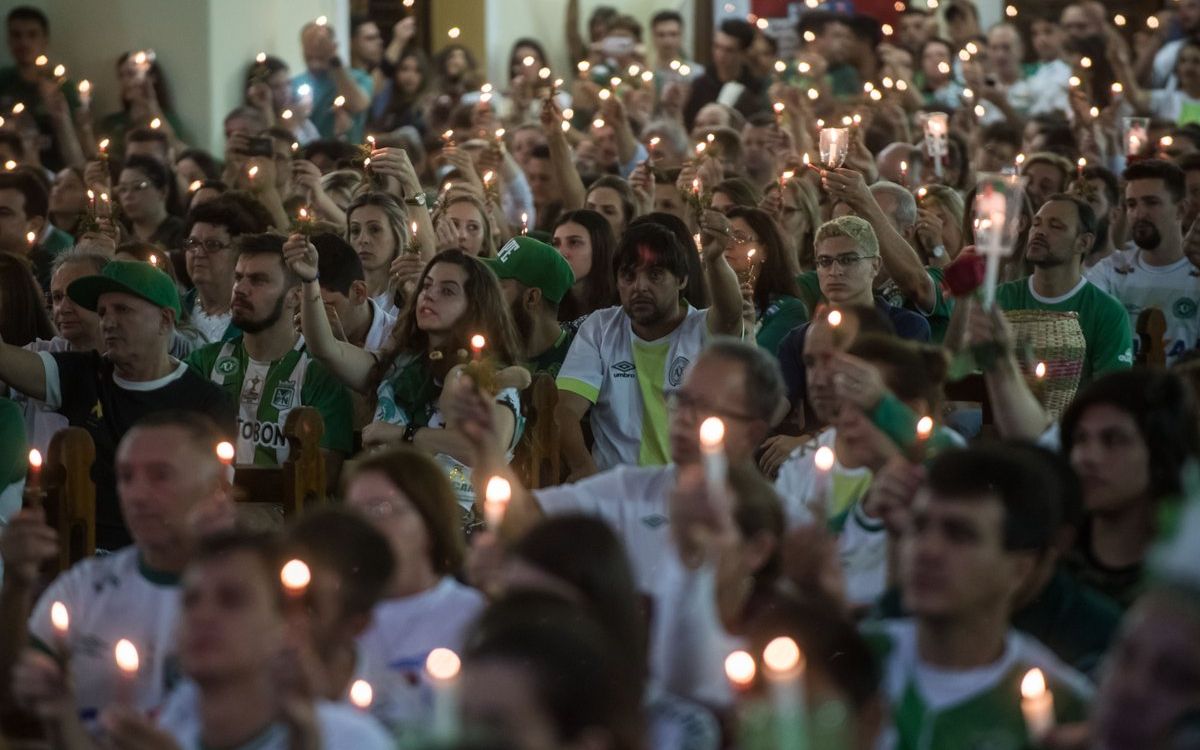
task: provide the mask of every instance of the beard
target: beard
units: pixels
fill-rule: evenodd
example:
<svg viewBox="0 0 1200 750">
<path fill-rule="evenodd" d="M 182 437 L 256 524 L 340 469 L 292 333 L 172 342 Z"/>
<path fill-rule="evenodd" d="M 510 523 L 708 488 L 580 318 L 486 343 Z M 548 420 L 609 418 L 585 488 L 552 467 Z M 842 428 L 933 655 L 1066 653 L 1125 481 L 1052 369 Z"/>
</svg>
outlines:
<svg viewBox="0 0 1200 750">
<path fill-rule="evenodd" d="M 237 311 L 233 312 L 232 323 L 245 333 L 256 334 L 268 329 L 280 320 L 283 314 L 285 295 L 281 294 L 278 298 L 273 309 L 264 317 L 256 320 L 245 317 Z"/>
<path fill-rule="evenodd" d="M 520 302 L 520 300 L 516 300 L 511 307 L 511 313 L 515 327 L 520 339 L 524 342 L 528 342 L 533 332 L 533 320 L 531 315 Z"/>
<path fill-rule="evenodd" d="M 1142 220 L 1134 223 L 1131 230 L 1131 236 L 1137 246 L 1142 249 L 1152 250 L 1158 248 L 1162 241 L 1162 237 L 1157 227 L 1150 222 Z"/>
</svg>

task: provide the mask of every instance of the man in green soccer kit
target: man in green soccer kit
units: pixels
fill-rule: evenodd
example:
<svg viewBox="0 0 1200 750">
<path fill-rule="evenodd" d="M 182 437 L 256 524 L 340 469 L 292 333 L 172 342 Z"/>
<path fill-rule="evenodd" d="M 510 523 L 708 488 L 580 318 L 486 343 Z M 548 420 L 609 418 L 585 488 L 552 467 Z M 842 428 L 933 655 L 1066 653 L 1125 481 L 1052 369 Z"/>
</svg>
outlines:
<svg viewBox="0 0 1200 750">
<path fill-rule="evenodd" d="M 186 361 L 191 368 L 223 388 L 238 406 L 236 462 L 270 467 L 284 462 L 290 449 L 283 430 L 290 411 L 299 406 L 313 407 L 321 414 L 325 427 L 321 445 L 325 452 L 329 477 L 335 477 L 342 458 L 351 451 L 351 404 L 348 392 L 324 367 L 309 356 L 302 337 L 295 331 L 293 319 L 300 302 L 301 284 L 282 260 L 283 237 L 269 234 L 241 235 L 235 243 L 236 261 L 231 306 L 234 324 L 244 333 L 233 340 L 211 344 L 194 352 Z"/>
<path fill-rule="evenodd" d="M 1084 677 L 1059 661 L 1045 646 L 1009 626 L 1016 597 L 1048 550 L 1062 510 L 1053 490 L 1057 485 L 1046 466 L 1028 455 L 999 446 L 944 452 L 930 463 L 925 484 L 917 493 L 900 537 L 900 584 L 911 619 L 885 621 L 868 627 L 867 634 L 881 658 L 885 688 L 893 711 L 892 748 L 937 750 L 1031 747 L 1036 742 L 1022 715 L 1020 684 L 1030 669 L 1040 669 L 1053 696 L 1055 717 L 1060 724 L 1082 720 L 1093 689 Z"/>
</svg>

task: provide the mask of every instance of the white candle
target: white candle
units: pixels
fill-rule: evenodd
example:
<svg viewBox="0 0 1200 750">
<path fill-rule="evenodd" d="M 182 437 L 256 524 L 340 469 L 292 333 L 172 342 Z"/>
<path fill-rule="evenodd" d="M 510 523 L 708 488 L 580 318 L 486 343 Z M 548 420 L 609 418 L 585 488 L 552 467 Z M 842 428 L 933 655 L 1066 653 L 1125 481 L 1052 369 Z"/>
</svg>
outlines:
<svg viewBox="0 0 1200 750">
<path fill-rule="evenodd" d="M 816 471 L 812 504 L 815 516 L 822 517 L 827 513 L 832 492 L 832 470 L 836 462 L 836 457 L 833 449 L 827 446 L 822 446 L 817 449 L 813 460 Z M 831 317 L 837 311 L 829 313 Z"/>
<path fill-rule="evenodd" d="M 528 213 L 522 211 L 521 218 L 521 235 L 528 235 Z"/>
<path fill-rule="evenodd" d="M 115 661 L 120 673 L 120 677 L 117 688 L 117 702 L 124 706 L 132 706 L 134 699 L 134 693 L 140 662 L 138 651 L 132 642 L 126 639 L 122 639 L 117 642 L 114 651 Z"/>
<path fill-rule="evenodd" d="M 1028 671 L 1021 682 L 1021 708 L 1030 738 L 1036 743 L 1040 743 L 1055 726 L 1053 695 L 1047 687 L 1044 675 L 1040 669 L 1035 668 Z"/>
<path fill-rule="evenodd" d="M 803 674 L 805 666 L 803 655 L 795 641 L 788 637 L 778 637 L 768 643 L 763 652 L 764 674 L 768 683 L 776 730 L 778 734 L 779 748 L 806 748 L 808 744 L 804 703 Z"/>
<path fill-rule="evenodd" d="M 28 456 L 29 469 L 27 476 L 27 486 L 31 489 L 37 489 L 40 484 L 40 477 L 44 462 L 41 452 L 36 448 L 30 450 Z"/>
<path fill-rule="evenodd" d="M 50 614 L 51 623 L 54 631 L 57 648 L 59 655 L 65 657 L 67 650 L 67 639 L 69 631 L 69 614 L 66 606 L 63 602 L 55 600 L 51 605 Z"/>
<path fill-rule="evenodd" d="M 725 660 L 724 665 L 727 678 L 737 691 L 745 691 L 750 687 L 756 675 L 757 667 L 753 657 L 747 652 L 743 650 L 737 650 L 729 654 Z"/>
<path fill-rule="evenodd" d="M 351 684 L 348 695 L 350 702 L 357 708 L 364 711 L 370 708 L 373 701 L 373 689 L 369 682 L 363 679 L 358 679 Z"/>
<path fill-rule="evenodd" d="M 458 732 L 457 681 L 461 668 L 461 660 L 455 652 L 447 648 L 435 648 L 427 656 L 425 667 L 432 686 L 434 695 L 431 731 L 435 739 L 446 740 L 454 737 Z"/>
<path fill-rule="evenodd" d="M 498 532 L 502 524 L 508 505 L 511 500 L 512 492 L 510 482 L 502 477 L 494 476 L 488 479 L 485 489 L 485 495 L 484 510 L 486 523 L 489 530 Z"/>
<path fill-rule="evenodd" d="M 84 79 L 78 85 L 78 90 L 80 105 L 81 108 L 85 110 L 90 109 L 90 106 L 92 94 L 92 85 L 89 80 Z"/>
<path fill-rule="evenodd" d="M 293 559 L 285 563 L 281 569 L 280 580 L 289 598 L 297 601 L 304 596 L 311 581 L 311 571 L 309 567 L 303 560 Z"/>
<path fill-rule="evenodd" d="M 1006 221 L 1007 199 L 1004 193 L 986 185 L 976 195 L 975 212 L 977 225 L 976 234 L 977 249 L 986 256 L 983 303 L 984 309 L 990 310 L 994 303 L 998 276 L 1000 256 L 1005 252 L 1002 243 L 1002 235 Z"/>
<path fill-rule="evenodd" d="M 819 142 L 820 156 L 823 164 L 828 170 L 836 169 L 842 166 L 847 156 L 849 143 L 849 132 L 847 128 L 822 128 L 819 135 Z"/>
<path fill-rule="evenodd" d="M 710 494 L 715 497 L 724 490 L 727 471 L 727 462 L 724 450 L 724 443 L 725 427 L 723 421 L 716 417 L 708 417 L 702 422 L 699 432 L 699 437 L 706 482 Z"/>
<path fill-rule="evenodd" d="M 215 452 L 219 461 L 225 466 L 224 473 L 227 480 L 231 486 L 234 481 L 234 469 L 233 465 L 236 455 L 236 450 L 234 446 L 227 441 L 221 441 L 216 445 Z M 195 185 L 195 189 L 199 189 L 199 185 Z"/>
<path fill-rule="evenodd" d="M 935 175 L 940 178 L 944 175 L 942 160 L 946 154 L 946 140 L 948 132 L 948 117 L 946 113 L 935 112 L 928 115 L 925 128 L 927 152 L 934 161 Z"/>
</svg>

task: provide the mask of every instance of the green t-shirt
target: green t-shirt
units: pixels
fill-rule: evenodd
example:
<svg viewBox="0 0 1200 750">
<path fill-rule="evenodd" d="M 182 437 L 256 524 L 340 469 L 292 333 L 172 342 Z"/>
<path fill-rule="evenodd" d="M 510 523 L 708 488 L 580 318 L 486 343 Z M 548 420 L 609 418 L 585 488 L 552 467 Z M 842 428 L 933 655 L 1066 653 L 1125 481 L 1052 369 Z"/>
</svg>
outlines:
<svg viewBox="0 0 1200 750">
<path fill-rule="evenodd" d="M 757 345 L 776 355 L 780 343 L 791 330 L 808 320 L 808 311 L 803 301 L 798 298 L 789 296 L 776 296 L 758 318 L 755 337 Z"/>
<path fill-rule="evenodd" d="M 664 465 L 670 463 L 669 433 L 667 412 L 663 395 L 666 391 L 664 377 L 670 345 L 670 341 L 647 342 L 635 339 L 632 343 L 632 352 L 639 389 L 643 404 L 642 439 L 640 444 L 638 466 Z"/>
<path fill-rule="evenodd" d="M 553 377 L 557 377 L 558 373 L 567 354 L 574 336 L 568 328 L 562 327 L 558 338 L 551 347 L 536 357 L 532 358 L 526 365 L 531 374 L 546 373 Z"/>
<path fill-rule="evenodd" d="M 245 349 L 243 336 L 239 336 L 232 340 L 210 344 L 194 351 L 186 361 L 190 368 L 221 387 L 238 408 L 237 463 L 265 466 L 279 465 L 287 459 L 289 446 L 283 432 L 289 412 L 297 406 L 314 407 L 324 420 L 323 448 L 347 454 L 352 450 L 352 406 L 349 393 L 322 365 L 308 354 L 301 337 L 290 352 L 274 362 L 264 363 L 250 359 Z"/>
<path fill-rule="evenodd" d="M 17 403 L 7 398 L 0 398 L 0 491 L 7 487 L 24 479 L 28 468 L 27 461 L 28 449 L 23 411 Z"/>
<path fill-rule="evenodd" d="M 1078 319 L 1086 344 L 1086 351 L 1080 385 L 1084 386 L 1106 372 L 1132 367 L 1133 361 L 1132 338 L 1128 314 L 1121 303 L 1083 278 L 1069 294 L 1053 299 L 1040 298 L 1032 289 L 1032 276 L 999 285 L 996 291 L 996 302 L 1004 311 L 1023 310 L 1041 310 L 1078 313 Z"/>
</svg>

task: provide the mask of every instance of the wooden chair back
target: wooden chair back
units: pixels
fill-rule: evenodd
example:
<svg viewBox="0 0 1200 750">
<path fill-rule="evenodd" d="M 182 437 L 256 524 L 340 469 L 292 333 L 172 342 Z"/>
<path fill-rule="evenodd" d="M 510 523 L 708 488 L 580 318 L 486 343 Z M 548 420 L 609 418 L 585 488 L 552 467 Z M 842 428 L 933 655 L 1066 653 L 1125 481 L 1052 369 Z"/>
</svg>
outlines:
<svg viewBox="0 0 1200 750">
<path fill-rule="evenodd" d="M 235 466 L 234 481 L 235 496 L 238 502 L 281 506 L 285 517 L 290 518 L 300 513 L 309 505 L 318 505 L 326 502 L 326 467 L 320 448 L 320 442 L 324 432 L 324 424 L 319 412 L 311 407 L 297 407 L 290 412 L 284 426 L 284 433 L 290 447 L 288 459 L 281 466 L 271 467 L 241 465 Z"/>
<path fill-rule="evenodd" d="M 1142 310 L 1137 319 L 1135 335 L 1138 340 L 1138 347 L 1137 364 L 1142 365 L 1162 367 L 1166 367 L 1166 341 L 1165 337 L 1167 324 L 1164 313 L 1159 308 L 1149 307 Z"/>
<path fill-rule="evenodd" d="M 65 571 L 74 564 L 94 554 L 96 545 L 96 490 L 91 475 L 91 470 L 96 454 L 94 442 L 86 430 L 78 427 L 68 427 L 56 433 L 50 440 L 41 480 L 45 492 L 44 505 L 48 524 L 57 531 L 60 543 L 59 557 L 55 563 L 57 572 Z"/>
<path fill-rule="evenodd" d="M 562 465 L 558 428 L 555 417 L 558 395 L 554 377 L 546 373 L 540 373 L 533 376 L 530 386 L 525 390 L 523 402 L 526 407 L 526 420 L 525 431 L 516 449 L 513 462 L 514 470 L 529 489 L 536 489 L 557 484 L 561 481 Z"/>
</svg>

